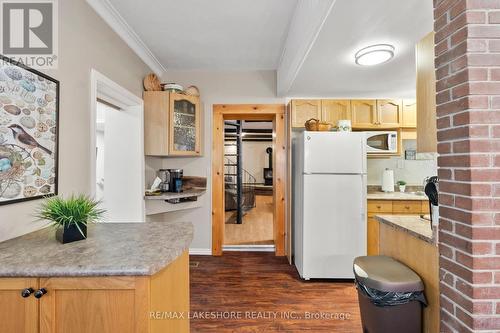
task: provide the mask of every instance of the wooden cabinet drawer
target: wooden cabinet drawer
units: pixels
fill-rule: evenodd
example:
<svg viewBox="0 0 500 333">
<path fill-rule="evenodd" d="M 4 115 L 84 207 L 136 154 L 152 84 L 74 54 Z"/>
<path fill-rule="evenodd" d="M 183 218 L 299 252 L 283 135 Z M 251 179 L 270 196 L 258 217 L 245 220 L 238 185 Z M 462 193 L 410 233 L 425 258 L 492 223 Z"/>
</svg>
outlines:
<svg viewBox="0 0 500 333">
<path fill-rule="evenodd" d="M 393 209 L 393 206 L 392 201 L 382 200 L 368 200 L 368 209 L 367 207 L 368 214 L 385 213 L 392 213 Z"/>
<path fill-rule="evenodd" d="M 422 205 L 421 201 L 394 201 L 393 204 L 393 211 L 391 211 L 395 214 L 420 214 L 422 209 Z"/>
</svg>

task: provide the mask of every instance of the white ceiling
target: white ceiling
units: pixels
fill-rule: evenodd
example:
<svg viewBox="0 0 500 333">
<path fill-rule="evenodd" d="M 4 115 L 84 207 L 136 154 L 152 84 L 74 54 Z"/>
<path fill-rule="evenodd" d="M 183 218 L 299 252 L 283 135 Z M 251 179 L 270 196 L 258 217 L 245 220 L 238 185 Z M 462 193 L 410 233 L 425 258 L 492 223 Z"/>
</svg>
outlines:
<svg viewBox="0 0 500 333">
<path fill-rule="evenodd" d="M 109 0 L 112 5 L 163 65 L 168 69 L 231 69 L 240 70 L 249 69 L 254 70 L 276 69 L 280 59 L 290 20 L 298 0 L 216 0 L 212 1 L 202 0 L 154 0 L 148 1 L 126 0 Z"/>
<path fill-rule="evenodd" d="M 332 10 L 300 70 L 288 94 L 290 96 L 315 97 L 412 97 L 415 93 L 415 61 L 414 46 L 421 38 L 433 30 L 433 6 L 431 0 L 336 0 Z M 381 65 L 370 67 L 357 66 L 354 62 L 354 53 L 360 48 L 377 43 L 391 43 L 397 48 L 394 60 Z"/>
<path fill-rule="evenodd" d="M 198 70 L 277 70 L 278 91 L 281 96 L 298 97 L 412 97 L 415 93 L 415 63 L 414 46 L 424 35 L 433 30 L 433 9 L 432 0 L 201 0 L 151 0 L 146 2 L 134 0 L 87 0 L 90 4 L 151 68 L 161 76 L 165 69 Z M 375 43 L 391 43 L 397 48 L 395 58 L 388 63 L 372 67 L 362 67 L 354 64 L 354 53 L 359 49 Z"/>
</svg>

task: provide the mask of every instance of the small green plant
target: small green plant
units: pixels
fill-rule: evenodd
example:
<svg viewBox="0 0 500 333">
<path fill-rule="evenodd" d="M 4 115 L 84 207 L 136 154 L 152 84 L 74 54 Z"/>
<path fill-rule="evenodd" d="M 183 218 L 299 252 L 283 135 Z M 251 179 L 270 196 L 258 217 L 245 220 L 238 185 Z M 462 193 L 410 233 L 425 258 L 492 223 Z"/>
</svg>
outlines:
<svg viewBox="0 0 500 333">
<path fill-rule="evenodd" d="M 398 187 L 399 186 L 404 186 L 408 184 L 404 181 L 402 180 L 401 180 L 397 182 Z"/>
<path fill-rule="evenodd" d="M 47 198 L 41 205 L 35 216 L 40 220 L 47 220 L 51 221 L 50 225 L 55 228 L 62 228 L 64 229 L 74 225 L 78 228 L 79 232 L 85 237 L 84 233 L 79 226 L 97 222 L 102 218 L 105 210 L 99 208 L 100 202 L 83 195 L 74 196 L 73 195 L 66 199 L 65 199 L 58 196 Z"/>
</svg>

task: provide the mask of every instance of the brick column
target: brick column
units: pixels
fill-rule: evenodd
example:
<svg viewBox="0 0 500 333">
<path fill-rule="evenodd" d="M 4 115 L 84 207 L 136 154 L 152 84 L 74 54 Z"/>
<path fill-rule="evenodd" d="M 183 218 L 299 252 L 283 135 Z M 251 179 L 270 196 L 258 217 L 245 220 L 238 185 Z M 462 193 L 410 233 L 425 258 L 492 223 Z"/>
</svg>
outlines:
<svg viewBox="0 0 500 333">
<path fill-rule="evenodd" d="M 441 332 L 479 332 L 500 330 L 500 104 L 500 0 L 434 0 L 436 71 L 437 114 L 440 191 L 440 218 L 439 245 L 440 252 Z"/>
</svg>

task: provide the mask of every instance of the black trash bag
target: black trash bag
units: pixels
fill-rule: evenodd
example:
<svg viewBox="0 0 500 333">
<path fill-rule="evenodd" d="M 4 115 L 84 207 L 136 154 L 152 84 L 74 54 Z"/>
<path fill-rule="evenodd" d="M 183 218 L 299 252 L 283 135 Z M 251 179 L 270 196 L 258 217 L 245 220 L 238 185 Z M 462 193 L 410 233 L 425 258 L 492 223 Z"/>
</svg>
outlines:
<svg viewBox="0 0 500 333">
<path fill-rule="evenodd" d="M 368 287 L 360 283 L 356 280 L 355 282 L 357 289 L 367 297 L 368 297 L 373 304 L 377 306 L 382 307 L 401 305 L 406 304 L 412 301 L 418 301 L 425 307 L 428 305 L 423 291 L 405 292 L 390 292 L 382 291 Z"/>
</svg>

